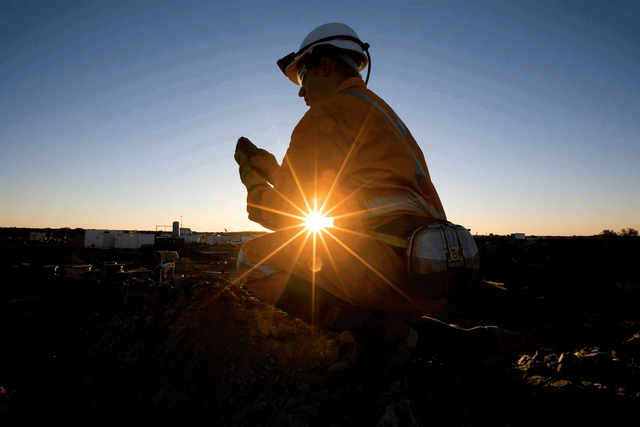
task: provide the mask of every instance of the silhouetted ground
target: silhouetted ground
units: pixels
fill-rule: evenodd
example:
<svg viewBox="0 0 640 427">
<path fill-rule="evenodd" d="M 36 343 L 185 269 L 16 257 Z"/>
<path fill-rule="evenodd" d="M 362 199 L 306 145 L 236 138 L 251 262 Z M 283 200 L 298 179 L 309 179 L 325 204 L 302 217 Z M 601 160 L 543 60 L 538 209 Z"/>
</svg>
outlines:
<svg viewBox="0 0 640 427">
<path fill-rule="evenodd" d="M 477 239 L 481 250 L 482 280 L 504 284 L 496 287 L 481 280 L 469 295 L 451 304 L 443 320 L 466 327 L 492 324 L 500 327 L 504 354 L 490 359 L 477 359 L 473 354 L 450 357 L 431 350 L 413 354 L 382 377 L 338 380 L 327 375 L 327 366 L 346 358 L 351 344 L 350 334 L 325 334 L 256 299 L 238 287 L 212 276 L 186 277 L 172 285 L 149 279 L 73 280 L 49 276 L 40 267 L 53 263 L 120 261 L 132 267 L 154 266 L 153 253 L 87 250 L 76 245 L 3 245 L 4 276 L 0 290 L 0 319 L 2 342 L 0 361 L 0 425 L 73 425 L 96 426 L 141 422 L 147 425 L 296 426 L 440 426 L 636 425 L 640 394 L 640 270 L 636 261 L 640 253 L 637 239 L 552 239 L 524 242 L 503 238 L 481 239 Z M 207 257 L 194 250 L 181 256 L 205 262 Z M 13 267 L 27 261 L 29 266 Z"/>
</svg>

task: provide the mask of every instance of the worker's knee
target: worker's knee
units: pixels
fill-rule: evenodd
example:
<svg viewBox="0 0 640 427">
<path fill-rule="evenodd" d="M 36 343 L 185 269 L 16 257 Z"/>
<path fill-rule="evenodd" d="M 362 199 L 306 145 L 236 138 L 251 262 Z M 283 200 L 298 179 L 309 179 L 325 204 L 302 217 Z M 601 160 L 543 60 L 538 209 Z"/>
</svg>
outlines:
<svg viewBox="0 0 640 427">
<path fill-rule="evenodd" d="M 284 311 L 304 321 L 324 330 L 337 331 L 350 330 L 363 324 L 372 314 L 374 310 L 356 306 L 333 295 L 322 288 L 308 281 L 292 275 L 284 291 L 275 305 Z"/>
</svg>

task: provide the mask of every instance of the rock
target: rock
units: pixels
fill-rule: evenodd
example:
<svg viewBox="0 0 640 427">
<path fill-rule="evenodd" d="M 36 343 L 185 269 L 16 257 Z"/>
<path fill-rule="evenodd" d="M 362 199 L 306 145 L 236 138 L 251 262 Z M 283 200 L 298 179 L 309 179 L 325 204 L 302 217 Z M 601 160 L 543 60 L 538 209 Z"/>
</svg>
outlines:
<svg viewBox="0 0 640 427">
<path fill-rule="evenodd" d="M 380 427 L 407 427 L 420 426 L 421 424 L 413 414 L 409 399 L 404 399 L 399 402 L 388 405 L 382 417 L 376 426 Z"/>
<path fill-rule="evenodd" d="M 619 356 L 624 358 L 629 359 L 636 363 L 640 363 L 640 332 L 638 332 L 622 344 L 618 352 Z"/>
</svg>

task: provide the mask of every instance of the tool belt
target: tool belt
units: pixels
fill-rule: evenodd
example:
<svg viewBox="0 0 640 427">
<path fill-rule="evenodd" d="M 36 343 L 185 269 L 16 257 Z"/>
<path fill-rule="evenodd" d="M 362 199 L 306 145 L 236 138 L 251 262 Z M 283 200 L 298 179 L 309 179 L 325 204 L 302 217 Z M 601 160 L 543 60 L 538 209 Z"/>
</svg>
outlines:
<svg viewBox="0 0 640 427">
<path fill-rule="evenodd" d="M 399 254 L 404 257 L 406 273 L 412 288 L 419 297 L 432 299 L 451 298 L 468 291 L 475 283 L 479 269 L 479 252 L 471 234 L 466 228 L 446 221 L 426 217 L 406 216 L 379 227 L 371 232 L 374 237 L 387 243 Z"/>
</svg>

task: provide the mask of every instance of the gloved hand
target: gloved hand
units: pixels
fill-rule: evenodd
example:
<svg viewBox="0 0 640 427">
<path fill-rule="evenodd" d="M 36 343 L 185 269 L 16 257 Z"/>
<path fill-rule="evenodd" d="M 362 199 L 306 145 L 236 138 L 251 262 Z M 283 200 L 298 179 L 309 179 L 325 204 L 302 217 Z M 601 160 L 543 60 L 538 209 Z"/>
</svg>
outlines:
<svg viewBox="0 0 640 427">
<path fill-rule="evenodd" d="M 264 177 L 261 176 L 250 164 L 248 159 L 246 155 L 243 151 L 236 151 L 234 157 L 234 158 L 239 165 L 239 169 L 241 180 L 247 189 L 249 191 L 256 186 L 263 185 L 268 185 L 268 184 Z"/>
<path fill-rule="evenodd" d="M 274 155 L 267 151 L 263 149 L 258 149 L 258 153 L 252 156 L 248 159 L 251 166 L 269 182 L 273 183 L 272 180 L 272 175 L 274 171 L 280 167 Z"/>
<path fill-rule="evenodd" d="M 262 176 L 268 181 L 271 182 L 271 174 L 280 166 L 274 156 L 266 150 L 258 148 L 248 138 L 240 137 L 237 142 L 236 149 L 236 153 L 241 152 L 244 154 L 249 161 L 249 165 L 252 167 Z"/>
</svg>

